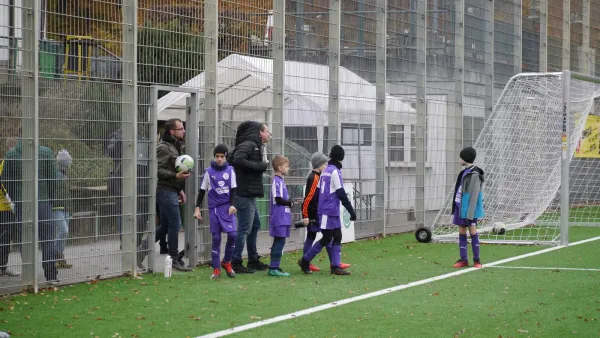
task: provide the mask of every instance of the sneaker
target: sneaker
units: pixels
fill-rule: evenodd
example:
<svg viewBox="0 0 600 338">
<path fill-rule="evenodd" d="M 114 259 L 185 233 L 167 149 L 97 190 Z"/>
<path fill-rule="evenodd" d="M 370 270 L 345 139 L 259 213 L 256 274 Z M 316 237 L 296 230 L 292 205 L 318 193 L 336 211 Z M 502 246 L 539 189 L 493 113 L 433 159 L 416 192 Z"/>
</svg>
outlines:
<svg viewBox="0 0 600 338">
<path fill-rule="evenodd" d="M 183 261 L 179 260 L 173 260 L 172 268 L 179 271 L 186 272 L 192 271 L 192 269 L 188 267 L 186 267 Z"/>
<path fill-rule="evenodd" d="M 268 272 L 269 277 L 270 276 L 281 277 L 289 277 L 291 276 L 290 273 L 285 272 L 279 268 L 270 268 Z"/>
<path fill-rule="evenodd" d="M 242 274 L 252 274 L 256 271 L 254 269 L 245 267 L 240 263 L 238 264 L 232 265 L 232 269 L 237 273 Z"/>
<path fill-rule="evenodd" d="M 213 273 L 211 277 L 211 279 L 216 280 L 220 278 L 220 270 L 219 268 L 215 268 L 213 271 Z"/>
<path fill-rule="evenodd" d="M 350 265 L 352 264 L 340 263 L 339 267 L 342 269 L 346 269 L 352 266 Z M 330 268 L 332 268 L 334 267 L 330 265 Z"/>
<path fill-rule="evenodd" d="M 477 268 L 481 268 L 483 267 L 479 260 L 475 260 L 474 263 L 474 267 Z"/>
<path fill-rule="evenodd" d="M 55 265 L 57 269 L 71 269 L 73 267 L 72 264 L 68 264 L 65 260 L 58 260 Z"/>
<path fill-rule="evenodd" d="M 254 261 L 249 261 L 247 265 L 249 269 L 260 271 L 268 270 L 269 268 L 269 266 L 268 265 L 261 262 L 259 261 L 261 260 L 258 260 Z"/>
<path fill-rule="evenodd" d="M 312 272 L 310 269 L 310 262 L 303 260 L 305 259 L 301 259 L 298 261 L 298 265 L 300 266 L 302 272 L 303 272 L 306 274 L 312 274 Z"/>
<path fill-rule="evenodd" d="M 452 266 L 455 268 L 460 268 L 467 267 L 469 266 L 468 261 L 464 261 L 460 259 Z"/>
<path fill-rule="evenodd" d="M 231 278 L 235 278 L 235 271 L 234 271 L 230 262 L 221 262 L 221 267 L 223 267 L 225 269 L 228 276 L 229 277 Z"/>
<path fill-rule="evenodd" d="M 350 272 L 343 269 L 339 267 L 335 267 L 331 269 L 331 274 L 338 275 L 348 275 L 352 274 Z"/>
<path fill-rule="evenodd" d="M 316 266 L 311 263 L 310 265 L 309 263 L 309 269 L 313 272 L 319 272 L 321 269 L 320 268 Z"/>
</svg>

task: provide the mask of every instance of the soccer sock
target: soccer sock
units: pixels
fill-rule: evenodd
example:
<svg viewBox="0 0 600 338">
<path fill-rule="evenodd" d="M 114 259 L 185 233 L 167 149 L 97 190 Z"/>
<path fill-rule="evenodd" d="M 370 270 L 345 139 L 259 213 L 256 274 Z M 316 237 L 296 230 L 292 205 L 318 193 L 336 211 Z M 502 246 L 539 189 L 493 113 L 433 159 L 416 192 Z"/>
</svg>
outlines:
<svg viewBox="0 0 600 338">
<path fill-rule="evenodd" d="M 330 262 L 332 262 L 333 252 L 332 247 L 333 239 L 331 242 L 330 241 L 326 247 L 326 249 Z"/>
<path fill-rule="evenodd" d="M 331 263 L 332 267 L 338 267 L 340 266 L 341 258 L 341 245 L 332 245 L 331 248 Z"/>
<path fill-rule="evenodd" d="M 303 250 L 303 255 L 306 255 L 308 252 L 312 247 L 313 246 L 314 240 L 317 237 L 313 235 L 313 233 L 307 231 L 307 234 L 306 239 L 304 243 Z"/>
<path fill-rule="evenodd" d="M 460 256 L 461 260 L 466 261 L 468 260 L 467 253 L 467 235 L 465 234 L 459 234 L 459 242 Z"/>
<path fill-rule="evenodd" d="M 479 261 L 480 259 L 479 255 L 480 253 L 480 243 L 478 233 L 471 235 L 471 242 L 473 254 L 474 261 Z"/>
<path fill-rule="evenodd" d="M 316 255 L 320 253 L 323 247 L 320 242 L 321 241 L 317 241 L 312 247 L 303 257 L 304 260 L 309 262 L 313 260 Z"/>
<path fill-rule="evenodd" d="M 221 237 L 221 233 L 219 232 L 214 232 L 216 233 L 212 233 L 212 251 L 211 255 L 212 259 L 212 265 L 214 269 L 216 269 L 220 267 L 220 260 L 219 262 L 220 257 Z"/>
<path fill-rule="evenodd" d="M 224 257 L 223 261 L 226 262 L 230 262 L 232 257 L 233 252 L 235 248 L 235 241 L 237 236 L 236 232 L 230 232 L 228 233 L 227 234 L 227 238 Z"/>
</svg>

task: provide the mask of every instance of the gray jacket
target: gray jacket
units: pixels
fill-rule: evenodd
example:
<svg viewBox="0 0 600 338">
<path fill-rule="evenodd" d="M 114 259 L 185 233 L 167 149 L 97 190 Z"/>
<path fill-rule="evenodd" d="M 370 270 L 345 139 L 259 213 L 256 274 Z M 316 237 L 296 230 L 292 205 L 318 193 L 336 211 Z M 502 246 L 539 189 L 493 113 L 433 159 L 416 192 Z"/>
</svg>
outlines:
<svg viewBox="0 0 600 338">
<path fill-rule="evenodd" d="M 454 200 L 456 199 L 456 194 L 461 181 L 462 176 L 465 170 L 471 170 L 462 180 L 462 184 L 461 189 L 462 193 L 461 204 L 465 202 L 465 192 L 470 196 L 468 203 L 467 215 L 465 219 L 470 220 L 483 217 L 483 206 L 479 201 L 479 196 L 483 194 L 484 184 L 484 171 L 478 167 L 474 166 L 471 168 L 467 168 L 460 172 L 457 178 L 455 187 Z M 455 213 L 455 203 L 452 203 L 452 213 Z"/>
</svg>

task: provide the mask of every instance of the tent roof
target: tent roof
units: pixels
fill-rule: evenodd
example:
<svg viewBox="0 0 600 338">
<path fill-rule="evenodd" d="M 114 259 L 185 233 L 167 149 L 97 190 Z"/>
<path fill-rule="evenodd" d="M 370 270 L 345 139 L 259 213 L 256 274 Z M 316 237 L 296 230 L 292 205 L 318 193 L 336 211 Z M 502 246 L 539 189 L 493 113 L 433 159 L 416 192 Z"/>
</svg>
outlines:
<svg viewBox="0 0 600 338">
<path fill-rule="evenodd" d="M 219 101 L 224 107 L 265 112 L 272 108 L 273 62 L 269 59 L 232 54 L 219 62 L 217 68 L 219 83 Z M 329 66 L 293 61 L 285 61 L 285 79 L 286 111 L 292 111 L 300 113 L 321 113 L 325 119 L 328 111 L 329 73 Z M 339 71 L 340 83 L 340 112 L 345 113 L 356 112 L 366 115 L 372 115 L 375 110 L 376 87 L 356 74 L 341 66 Z M 165 120 L 176 117 L 185 120 L 186 99 L 189 93 L 171 92 L 158 100 L 158 120 Z M 395 113 L 416 113 L 415 109 L 399 98 L 387 95 L 387 111 Z M 181 87 L 195 88 L 199 89 L 199 97 L 203 97 L 205 77 L 204 72 L 184 83 Z"/>
</svg>

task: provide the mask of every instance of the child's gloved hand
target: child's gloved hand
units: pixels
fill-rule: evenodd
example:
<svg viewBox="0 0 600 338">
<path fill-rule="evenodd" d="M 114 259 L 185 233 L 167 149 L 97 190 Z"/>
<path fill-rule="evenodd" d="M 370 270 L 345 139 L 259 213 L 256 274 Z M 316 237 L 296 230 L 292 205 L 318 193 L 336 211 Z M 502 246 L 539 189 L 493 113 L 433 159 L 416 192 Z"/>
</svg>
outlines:
<svg viewBox="0 0 600 338">
<path fill-rule="evenodd" d="M 234 206 L 230 206 L 229 209 L 229 215 L 235 214 L 237 211 L 237 210 Z"/>
</svg>

